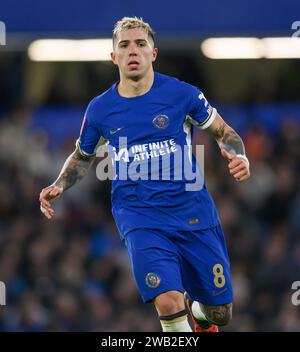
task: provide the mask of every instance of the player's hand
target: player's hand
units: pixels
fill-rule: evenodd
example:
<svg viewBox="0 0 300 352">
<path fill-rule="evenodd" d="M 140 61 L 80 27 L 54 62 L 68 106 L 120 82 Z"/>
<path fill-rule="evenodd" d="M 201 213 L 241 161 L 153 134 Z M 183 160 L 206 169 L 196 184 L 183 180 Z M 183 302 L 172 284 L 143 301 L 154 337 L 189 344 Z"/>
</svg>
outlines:
<svg viewBox="0 0 300 352">
<path fill-rule="evenodd" d="M 49 219 L 53 219 L 52 218 L 54 214 L 54 211 L 52 207 L 52 202 L 58 198 L 59 198 L 62 193 L 63 193 L 63 189 L 60 187 L 51 185 L 47 187 L 42 190 L 39 197 L 40 205 L 40 209 L 43 214 Z"/>
<path fill-rule="evenodd" d="M 250 165 L 248 160 L 246 156 L 240 155 L 236 155 L 236 156 L 231 154 L 224 149 L 221 149 L 221 152 L 222 156 L 228 160 L 228 166 L 230 174 L 239 182 L 243 181 L 249 178 L 250 176 Z"/>
</svg>

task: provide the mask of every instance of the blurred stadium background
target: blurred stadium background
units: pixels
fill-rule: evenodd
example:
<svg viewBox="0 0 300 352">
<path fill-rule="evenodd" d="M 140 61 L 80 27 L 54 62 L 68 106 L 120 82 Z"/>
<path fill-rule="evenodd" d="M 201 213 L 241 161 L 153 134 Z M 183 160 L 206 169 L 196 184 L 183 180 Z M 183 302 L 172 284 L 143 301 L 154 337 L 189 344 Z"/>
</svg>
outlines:
<svg viewBox="0 0 300 352">
<path fill-rule="evenodd" d="M 219 154 L 217 145 L 203 133 L 197 132 L 194 143 L 205 144 L 205 169 L 208 186 L 217 204 L 225 231 L 231 262 L 235 294 L 234 319 L 223 331 L 300 331 L 300 308 L 291 303 L 292 283 L 300 280 L 300 137 L 300 53 L 299 46 L 289 48 L 291 37 L 300 26 L 292 23 L 300 20 L 300 2 L 295 0 L 273 0 L 244 2 L 229 0 L 225 2 L 196 0 L 178 1 L 120 1 L 74 0 L 43 2 L 9 0 L 0 3 L 0 20 L 6 25 L 6 45 L 0 45 L 0 278 L 7 286 L 6 306 L 0 307 L 0 331 L 161 331 L 155 309 L 150 305 L 143 305 L 133 280 L 126 251 L 120 240 L 110 212 L 110 182 L 97 181 L 94 168 L 83 182 L 67 192 L 56 205 L 56 219 L 50 222 L 40 214 L 38 199 L 40 190 L 55 180 L 66 157 L 73 151 L 84 111 L 90 99 L 108 88 L 118 77 L 117 70 L 111 62 L 97 56 L 106 53 L 99 42 L 95 61 L 50 60 L 50 54 L 59 54 L 60 49 L 45 49 L 29 57 L 29 48 L 36 39 L 110 39 L 113 24 L 124 16 L 141 16 L 156 30 L 159 57 L 154 67 L 158 71 L 175 76 L 200 87 L 210 102 L 218 108 L 220 113 L 243 137 L 252 167 L 252 179 L 243 185 L 235 184 L 228 174 L 226 164 Z M 204 41 L 212 37 L 254 37 L 249 46 L 243 42 L 226 44 L 220 52 L 214 45 L 205 51 Z M 286 38 L 268 45 L 264 38 Z M 210 58 L 214 55 L 227 54 L 228 58 Z"/>
</svg>

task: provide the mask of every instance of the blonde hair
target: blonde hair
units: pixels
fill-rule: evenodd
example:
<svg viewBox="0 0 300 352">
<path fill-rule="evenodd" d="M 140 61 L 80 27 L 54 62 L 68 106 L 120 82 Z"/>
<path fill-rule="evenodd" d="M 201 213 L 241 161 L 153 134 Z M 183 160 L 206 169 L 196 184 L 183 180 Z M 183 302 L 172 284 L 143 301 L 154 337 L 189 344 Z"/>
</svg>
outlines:
<svg viewBox="0 0 300 352">
<path fill-rule="evenodd" d="M 143 19 L 135 16 L 136 17 L 124 17 L 115 24 L 113 31 L 113 45 L 115 45 L 115 43 L 116 39 L 120 32 L 126 30 L 136 28 L 142 28 L 150 37 L 154 44 L 154 37 L 155 33 L 149 24 L 143 21 Z"/>
</svg>

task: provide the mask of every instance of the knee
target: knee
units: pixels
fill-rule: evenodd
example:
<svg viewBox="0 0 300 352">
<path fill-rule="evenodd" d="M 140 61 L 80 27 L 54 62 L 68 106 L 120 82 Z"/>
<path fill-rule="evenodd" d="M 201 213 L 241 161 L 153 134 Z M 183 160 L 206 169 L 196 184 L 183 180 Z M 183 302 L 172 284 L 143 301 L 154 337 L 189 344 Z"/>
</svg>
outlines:
<svg viewBox="0 0 300 352">
<path fill-rule="evenodd" d="M 202 310 L 209 322 L 219 326 L 223 326 L 227 325 L 232 318 L 232 303 L 228 304 L 212 306 L 210 306 L 201 305 Z"/>
<path fill-rule="evenodd" d="M 184 305 L 183 294 L 177 291 L 169 291 L 159 295 L 154 299 L 154 303 L 159 315 L 162 316 L 166 316 L 174 314 L 185 309 Z"/>
</svg>

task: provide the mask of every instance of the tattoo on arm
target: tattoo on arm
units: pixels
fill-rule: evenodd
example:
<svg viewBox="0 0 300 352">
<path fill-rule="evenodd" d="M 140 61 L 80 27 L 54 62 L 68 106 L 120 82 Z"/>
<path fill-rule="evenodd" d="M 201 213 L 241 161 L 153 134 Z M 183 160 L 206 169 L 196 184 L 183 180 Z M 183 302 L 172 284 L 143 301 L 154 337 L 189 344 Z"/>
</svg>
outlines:
<svg viewBox="0 0 300 352">
<path fill-rule="evenodd" d="M 88 170 L 92 163 L 95 157 L 86 157 L 81 154 L 77 147 L 76 150 L 69 156 L 64 165 L 57 179 L 54 183 L 55 186 L 62 187 L 64 191 L 71 187 L 78 182 L 87 174 Z"/>
<path fill-rule="evenodd" d="M 226 125 L 225 123 L 221 123 L 215 131 L 215 138 L 218 140 L 222 139 L 224 136 L 224 132 Z"/>
<path fill-rule="evenodd" d="M 223 122 L 218 127 L 215 131 L 215 137 L 220 147 L 225 149 L 227 151 L 232 154 L 240 154 L 245 155 L 245 148 L 243 142 L 241 138 L 234 130 L 229 127 Z"/>
<path fill-rule="evenodd" d="M 245 148 L 242 140 L 240 136 L 233 130 L 232 130 L 225 133 L 223 138 L 222 143 L 225 149 L 232 153 L 233 152 L 236 154 L 240 154 L 245 155 Z"/>
</svg>

